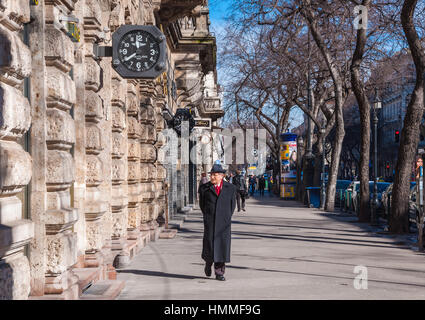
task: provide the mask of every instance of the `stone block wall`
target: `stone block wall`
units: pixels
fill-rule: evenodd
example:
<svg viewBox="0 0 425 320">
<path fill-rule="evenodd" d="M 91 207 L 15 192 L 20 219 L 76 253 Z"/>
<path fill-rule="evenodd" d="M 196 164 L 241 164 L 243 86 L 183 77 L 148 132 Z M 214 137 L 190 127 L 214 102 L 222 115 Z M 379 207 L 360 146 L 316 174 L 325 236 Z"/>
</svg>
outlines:
<svg viewBox="0 0 425 320">
<path fill-rule="evenodd" d="M 97 268 L 99 279 L 107 279 L 115 268 L 128 264 L 135 251 L 139 251 L 149 240 L 155 240 L 169 210 L 166 203 L 174 210 L 177 199 L 182 203 L 187 189 L 187 172 L 181 175 L 181 189 L 177 189 L 177 159 L 171 167 L 163 167 L 157 156 L 157 151 L 166 143 L 161 131 L 167 127 L 161 111 L 166 108 L 173 110 L 180 106 L 165 89 L 170 84 L 155 80 L 123 80 L 112 67 L 110 57 L 99 58 L 93 55 L 93 44 L 109 46 L 112 33 L 122 24 L 157 24 L 155 11 L 164 9 L 161 1 L 139 0 L 45 0 L 31 6 L 29 0 L 0 0 L 0 299 L 24 299 L 43 296 L 59 299 L 77 299 L 80 293 L 77 268 Z M 68 36 L 66 18 L 76 20 L 81 33 L 79 41 Z M 169 42 L 170 60 L 174 59 L 172 49 Z M 173 198 L 167 199 L 169 189 Z M 185 80 L 184 71 L 179 70 Z"/>
</svg>

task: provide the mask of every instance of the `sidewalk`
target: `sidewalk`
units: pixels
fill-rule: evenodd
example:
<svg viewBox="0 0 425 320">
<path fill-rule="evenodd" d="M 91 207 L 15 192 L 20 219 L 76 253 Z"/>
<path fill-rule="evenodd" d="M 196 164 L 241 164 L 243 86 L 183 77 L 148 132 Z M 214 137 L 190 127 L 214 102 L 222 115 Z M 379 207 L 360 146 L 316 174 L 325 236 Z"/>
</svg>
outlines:
<svg viewBox="0 0 425 320">
<path fill-rule="evenodd" d="M 393 237 L 376 233 L 366 224 L 357 223 L 353 216 L 339 212 L 327 213 L 314 209 L 307 208 L 296 202 L 283 200 L 265 195 L 262 199 L 258 197 L 247 200 L 247 213 L 234 212 L 232 228 L 232 261 L 226 267 L 226 281 L 222 282 L 204 276 L 204 264 L 201 256 L 203 226 L 201 212 L 195 211 L 190 213 L 183 226 L 174 239 L 161 239 L 148 245 L 126 268 L 118 270 L 117 280 L 126 280 L 125 288 L 117 299 L 324 299 L 425 299 L 425 255 L 415 251 L 403 237 Z M 354 268 L 359 265 L 366 266 L 368 275 L 368 290 L 355 290 L 353 283 L 355 277 Z"/>
</svg>

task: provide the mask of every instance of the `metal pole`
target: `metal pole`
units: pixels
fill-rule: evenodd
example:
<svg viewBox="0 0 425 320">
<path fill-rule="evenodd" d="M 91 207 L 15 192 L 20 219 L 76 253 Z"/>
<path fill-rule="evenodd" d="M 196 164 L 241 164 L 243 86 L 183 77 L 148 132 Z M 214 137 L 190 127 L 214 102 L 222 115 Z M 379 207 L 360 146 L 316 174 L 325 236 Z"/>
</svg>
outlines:
<svg viewBox="0 0 425 320">
<path fill-rule="evenodd" d="M 281 169 L 282 161 L 280 156 L 281 152 L 281 147 L 280 134 L 281 136 L 280 127 L 280 109 L 278 106 L 278 119 L 277 126 L 278 136 L 277 138 L 278 142 L 278 146 L 279 150 L 278 155 L 279 170 L 278 175 L 279 180 L 277 184 L 278 188 L 279 199 L 281 196 Z"/>
<path fill-rule="evenodd" d="M 376 211 L 377 207 L 377 129 L 378 119 L 377 114 L 375 106 L 373 109 L 373 113 L 374 135 L 374 184 L 373 194 L 372 207 L 371 221 L 371 225 L 376 225 L 377 223 Z"/>
<path fill-rule="evenodd" d="M 322 144 L 323 144 L 322 149 L 322 175 L 321 194 L 321 204 L 320 208 L 323 209 L 325 206 L 326 193 L 325 176 L 325 144 L 326 140 L 325 135 L 325 130 L 324 126 L 321 130 L 321 134 L 323 135 L 323 139 Z"/>
</svg>

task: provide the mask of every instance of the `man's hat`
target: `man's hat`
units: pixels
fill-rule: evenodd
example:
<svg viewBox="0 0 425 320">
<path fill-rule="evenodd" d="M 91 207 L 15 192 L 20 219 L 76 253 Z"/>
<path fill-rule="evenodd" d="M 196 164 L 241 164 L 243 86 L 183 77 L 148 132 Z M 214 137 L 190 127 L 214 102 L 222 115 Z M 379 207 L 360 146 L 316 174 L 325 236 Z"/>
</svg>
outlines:
<svg viewBox="0 0 425 320">
<path fill-rule="evenodd" d="M 226 170 L 223 169 L 221 165 L 222 164 L 214 164 L 210 172 L 208 173 L 226 173 Z"/>
</svg>

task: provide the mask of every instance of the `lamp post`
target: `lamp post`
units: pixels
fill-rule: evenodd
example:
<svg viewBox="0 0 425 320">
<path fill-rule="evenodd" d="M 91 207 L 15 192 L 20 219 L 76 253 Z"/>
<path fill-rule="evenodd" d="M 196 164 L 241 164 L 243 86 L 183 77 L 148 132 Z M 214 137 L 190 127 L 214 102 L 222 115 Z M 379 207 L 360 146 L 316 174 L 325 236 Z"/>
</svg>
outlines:
<svg viewBox="0 0 425 320">
<path fill-rule="evenodd" d="M 297 139 L 297 191 L 296 196 L 298 201 L 302 201 L 303 200 L 301 196 L 302 192 L 302 170 L 303 170 L 302 166 L 303 162 L 302 160 L 304 153 L 304 141 L 301 135 Z"/>
<path fill-rule="evenodd" d="M 325 127 L 323 126 L 320 130 L 321 134 L 323 138 L 322 145 L 323 143 L 322 150 L 322 176 L 321 191 L 320 208 L 323 209 L 324 209 L 325 205 L 326 193 L 325 174 L 325 139 L 326 141 L 325 134 Z"/>
<path fill-rule="evenodd" d="M 375 89 L 375 97 L 373 103 L 373 114 L 374 136 L 374 174 L 373 172 L 374 180 L 374 186 L 373 193 L 372 208 L 371 221 L 371 225 L 377 225 L 377 217 L 376 213 L 378 201 L 377 194 L 377 170 L 378 172 L 377 165 L 378 165 L 377 160 L 377 133 L 378 117 L 377 112 L 382 108 L 382 104 L 377 92 L 377 89 Z"/>
</svg>

